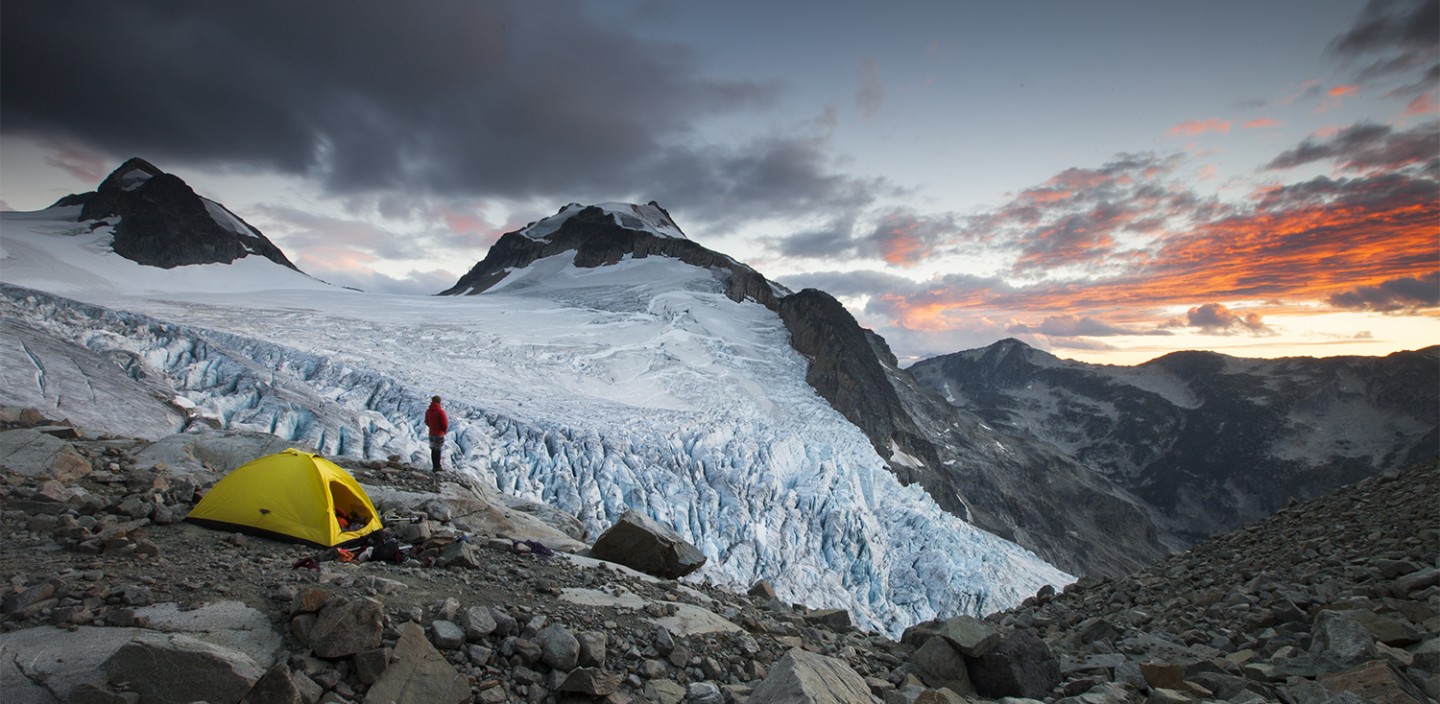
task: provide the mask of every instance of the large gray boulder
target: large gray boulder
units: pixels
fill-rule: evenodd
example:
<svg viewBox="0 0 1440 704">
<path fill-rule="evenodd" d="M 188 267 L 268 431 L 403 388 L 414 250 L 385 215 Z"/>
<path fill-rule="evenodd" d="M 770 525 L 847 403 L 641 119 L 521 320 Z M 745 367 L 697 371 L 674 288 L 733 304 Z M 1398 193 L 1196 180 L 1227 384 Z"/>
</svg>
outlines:
<svg viewBox="0 0 1440 704">
<path fill-rule="evenodd" d="M 321 610 L 315 623 L 308 633 L 308 643 L 316 655 L 323 658 L 335 658 L 346 657 L 379 647 L 383 636 L 384 612 L 382 603 L 371 599 L 357 598 L 353 599 L 332 599 Z"/>
<path fill-rule="evenodd" d="M 863 678 L 843 661 L 792 647 L 772 668 L 769 675 L 755 689 L 748 700 L 749 704 L 872 704 L 871 694 Z"/>
<path fill-rule="evenodd" d="M 541 661 L 553 669 L 564 671 L 572 670 L 578 665 L 580 653 L 580 642 L 569 630 L 559 624 L 551 624 L 540 630 L 534 639 L 541 647 L 542 652 Z"/>
<path fill-rule="evenodd" d="M 1042 699 L 1061 681 L 1059 661 L 1044 641 L 1028 631 L 1014 631 L 992 650 L 981 657 L 969 660 L 969 674 L 976 691 L 981 695 L 992 698 L 1015 697 Z"/>
<path fill-rule="evenodd" d="M 199 700 L 211 704 L 237 704 L 266 672 L 255 661 L 243 653 L 178 634 L 138 637 L 119 649 L 104 663 L 103 669 L 111 685 L 140 694 L 140 700 L 149 704 L 188 704 Z"/>
<path fill-rule="evenodd" d="M 470 699 L 471 692 L 468 680 L 451 665 L 440 652 L 431 645 L 420 626 L 412 622 L 405 622 L 398 627 L 400 635 L 391 656 L 391 662 L 367 693 L 364 704 L 456 704 Z"/>
<path fill-rule="evenodd" d="M 989 652 L 1002 641 L 1002 633 L 983 621 L 969 616 L 961 615 L 945 620 L 936 633 L 949 642 L 957 651 L 968 657 L 977 658 Z"/>
<path fill-rule="evenodd" d="M 0 432 L 0 468 L 27 477 L 49 476 L 62 481 L 68 481 L 90 473 L 92 465 L 69 442 L 34 429 L 18 429 Z"/>
<path fill-rule="evenodd" d="M 7 704 L 55 704 L 66 700 L 77 687 L 91 685 L 97 680 L 103 680 L 101 665 L 119 649 L 146 631 L 140 629 L 81 626 L 72 631 L 44 626 L 0 634 L 0 693 Z"/>
<path fill-rule="evenodd" d="M 966 660 L 959 651 L 954 648 L 946 638 L 934 637 L 926 641 L 911 659 L 911 664 L 924 683 L 929 687 L 950 689 L 959 694 L 973 694 L 974 689 L 969 677 Z"/>
<path fill-rule="evenodd" d="M 1374 637 L 1356 620 L 1347 613 L 1325 610 L 1317 614 L 1313 628 L 1310 652 L 1322 672 L 1337 672 L 1361 665 L 1378 657 Z"/>
<path fill-rule="evenodd" d="M 695 546 L 685 540 L 674 531 L 632 508 L 621 516 L 617 522 L 597 539 L 591 549 L 591 557 L 620 564 L 645 573 L 668 579 L 677 579 L 693 572 L 705 564 L 706 558 Z"/>
</svg>

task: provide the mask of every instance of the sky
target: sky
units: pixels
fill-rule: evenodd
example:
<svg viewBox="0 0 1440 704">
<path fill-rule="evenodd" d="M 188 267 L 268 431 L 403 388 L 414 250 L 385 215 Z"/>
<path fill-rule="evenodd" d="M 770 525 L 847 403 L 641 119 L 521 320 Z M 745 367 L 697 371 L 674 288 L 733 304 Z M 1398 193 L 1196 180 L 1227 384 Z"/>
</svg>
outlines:
<svg viewBox="0 0 1440 704">
<path fill-rule="evenodd" d="M 693 241 L 737 258 L 792 289 L 819 287 L 840 299 L 862 324 L 883 335 L 903 363 L 1016 338 L 1065 358 L 1130 365 L 1179 349 L 1207 349 L 1244 357 L 1376 355 L 1440 342 L 1440 0 L 1218 2 L 693 2 L 686 0 L 438 1 L 400 4 L 370 0 L 222 3 L 16 0 L 0 10 L 0 210 L 37 210 L 70 193 L 90 191 L 126 158 L 139 155 L 255 225 L 306 272 L 330 282 L 374 291 L 428 295 L 452 286 L 500 236 L 575 203 L 658 201 Z"/>
</svg>

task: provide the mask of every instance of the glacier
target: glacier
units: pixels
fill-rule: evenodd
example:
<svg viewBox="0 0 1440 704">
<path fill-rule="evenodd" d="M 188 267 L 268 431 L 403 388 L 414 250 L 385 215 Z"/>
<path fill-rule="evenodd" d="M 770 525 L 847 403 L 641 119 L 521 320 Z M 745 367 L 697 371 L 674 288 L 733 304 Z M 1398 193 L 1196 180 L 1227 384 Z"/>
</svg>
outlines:
<svg viewBox="0 0 1440 704">
<path fill-rule="evenodd" d="M 910 623 L 962 613 L 981 615 L 1017 604 L 1041 587 L 1074 580 L 1026 550 L 946 513 L 918 486 L 902 486 L 862 433 L 827 404 L 804 380 L 808 361 L 790 346 L 783 322 L 763 305 L 729 300 L 713 272 L 663 257 L 628 259 L 612 266 L 578 269 L 563 255 L 538 261 L 480 296 L 440 297 L 382 295 L 335 288 L 275 265 L 248 261 L 162 270 L 130 263 L 104 248 L 105 228 L 92 231 L 51 211 L 0 214 L 0 359 L 6 366 L 0 403 L 66 409 L 87 403 L 82 391 L 101 387 L 83 378 L 60 386 L 55 374 L 103 375 L 91 365 L 51 364 L 33 338 L 67 342 L 135 384 L 134 405 L 163 405 L 169 412 L 128 413 L 125 404 L 87 417 L 114 425 L 104 431 L 150 437 L 214 427 L 268 432 L 334 457 L 403 457 L 415 466 L 429 466 L 421 416 L 431 394 L 442 396 L 453 423 L 445 466 L 482 477 L 504 493 L 554 506 L 578 517 L 592 540 L 628 508 L 639 508 L 694 543 L 709 561 L 692 579 L 741 590 L 764 577 L 786 601 L 849 610 L 862 627 L 896 636 Z M 63 399 L 46 391 L 61 386 L 82 390 Z"/>
</svg>

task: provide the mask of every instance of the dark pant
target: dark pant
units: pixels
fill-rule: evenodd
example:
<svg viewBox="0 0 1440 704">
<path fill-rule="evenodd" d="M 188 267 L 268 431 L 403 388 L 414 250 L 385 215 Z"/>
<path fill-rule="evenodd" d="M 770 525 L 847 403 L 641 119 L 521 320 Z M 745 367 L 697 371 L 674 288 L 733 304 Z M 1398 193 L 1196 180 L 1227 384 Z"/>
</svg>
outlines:
<svg viewBox="0 0 1440 704">
<path fill-rule="evenodd" d="M 440 471 L 441 463 L 441 452 L 444 442 L 444 435 L 429 435 L 429 439 L 431 450 L 432 466 L 432 470 L 436 472 Z"/>
</svg>

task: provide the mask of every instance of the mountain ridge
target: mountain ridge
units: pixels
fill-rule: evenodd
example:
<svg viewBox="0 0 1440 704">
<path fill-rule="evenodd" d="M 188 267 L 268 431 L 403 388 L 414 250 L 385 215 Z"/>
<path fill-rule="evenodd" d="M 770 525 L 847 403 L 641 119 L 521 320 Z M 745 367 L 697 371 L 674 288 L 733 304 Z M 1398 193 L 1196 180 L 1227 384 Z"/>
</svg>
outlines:
<svg viewBox="0 0 1440 704">
<path fill-rule="evenodd" d="M 1173 549 L 1272 513 L 1292 498 L 1306 499 L 1345 483 L 1432 458 L 1439 445 L 1434 391 L 1440 384 L 1440 346 L 1376 357 L 1245 359 L 1204 351 L 1178 351 L 1132 367 L 1088 364 L 1059 359 L 1012 339 L 981 348 L 925 360 L 909 368 L 920 382 L 956 406 L 1061 449 L 1142 498 Z"/>
</svg>

